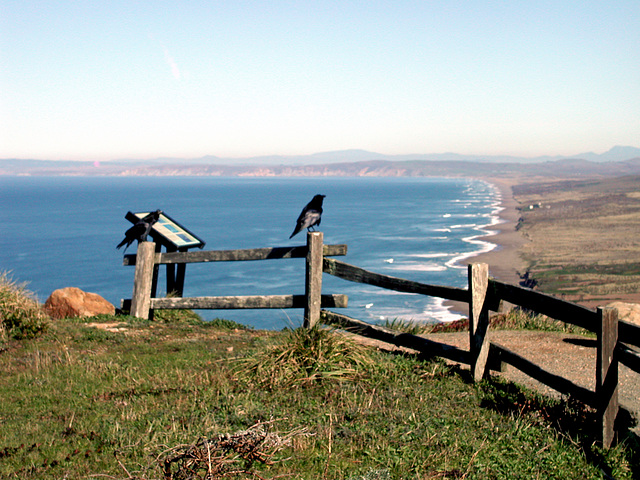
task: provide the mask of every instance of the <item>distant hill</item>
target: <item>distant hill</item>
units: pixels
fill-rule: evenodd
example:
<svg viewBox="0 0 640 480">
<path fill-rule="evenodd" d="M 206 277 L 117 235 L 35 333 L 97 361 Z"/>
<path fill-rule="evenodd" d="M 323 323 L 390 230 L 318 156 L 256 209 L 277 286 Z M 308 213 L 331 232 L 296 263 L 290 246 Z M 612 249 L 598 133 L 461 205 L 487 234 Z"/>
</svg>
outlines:
<svg viewBox="0 0 640 480">
<path fill-rule="evenodd" d="M 304 156 L 270 156 L 241 159 L 227 159 L 210 156 L 193 159 L 161 158 L 150 160 L 136 160 L 132 159 L 100 162 L 0 159 L 0 175 L 75 175 L 79 176 L 98 175 L 139 176 L 468 176 L 473 177 L 536 176 L 549 177 L 556 176 L 578 178 L 589 176 L 616 176 L 640 174 L 640 148 L 630 147 L 615 147 L 602 154 L 587 153 L 572 157 L 541 157 L 533 158 L 468 156 L 452 153 L 424 155 L 398 155 L 392 156 L 357 150 L 327 152 Z"/>
<path fill-rule="evenodd" d="M 431 161 L 466 161 L 500 163 L 540 163 L 565 159 L 580 159 L 598 162 L 621 161 L 633 158 L 640 157 L 640 148 L 625 146 L 616 146 L 608 151 L 601 154 L 590 152 L 569 156 L 542 156 L 534 157 L 475 155 L 466 155 L 453 153 L 389 155 L 355 149 L 323 152 L 307 155 L 295 155 L 287 156 L 281 155 L 261 156 L 241 158 L 228 158 L 212 156 L 206 156 L 190 159 L 165 157 L 149 160 L 138 160 L 132 159 L 120 160 L 118 162 L 154 164 L 177 164 L 181 163 L 196 164 L 251 165 L 313 165 L 329 163 L 337 163 L 358 162 L 378 160 L 399 161 L 424 160 Z"/>
</svg>

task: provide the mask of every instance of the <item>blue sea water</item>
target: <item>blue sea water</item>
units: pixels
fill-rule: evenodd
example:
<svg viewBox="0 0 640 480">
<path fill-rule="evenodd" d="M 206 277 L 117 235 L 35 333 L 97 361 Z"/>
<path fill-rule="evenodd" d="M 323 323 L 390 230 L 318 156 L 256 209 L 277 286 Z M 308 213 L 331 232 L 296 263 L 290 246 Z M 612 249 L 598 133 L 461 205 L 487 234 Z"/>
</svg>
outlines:
<svg viewBox="0 0 640 480">
<path fill-rule="evenodd" d="M 483 228 L 498 221 L 500 194 L 494 186 L 480 180 L 441 178 L 372 177 L 239 178 L 203 177 L 0 177 L 0 272 L 9 270 L 11 279 L 24 283 L 43 302 L 54 289 L 71 286 L 98 293 L 118 307 L 122 298 L 131 298 L 134 268 L 122 266 L 122 252 L 115 249 L 130 223 L 123 218 L 127 211 L 163 210 L 206 242 L 205 249 L 237 249 L 301 245 L 307 240 L 304 233 L 289 239 L 299 212 L 315 193 L 326 194 L 321 229 L 326 244 L 348 244 L 348 255 L 337 259 L 377 272 L 431 284 L 463 287 L 467 285 L 465 259 L 495 246 L 480 237 L 487 233 Z M 304 294 L 304 259 L 251 262 L 227 262 L 187 265 L 184 296 Z M 366 321 L 402 319 L 420 322 L 449 321 L 459 317 L 438 299 L 389 291 L 323 275 L 323 293 L 347 293 L 350 307 L 338 311 Z M 205 318 L 224 317 L 258 328 L 277 329 L 301 324 L 302 310 L 198 311 Z M 162 267 L 159 287 L 165 286 Z M 136 253 L 134 244 L 127 253 Z"/>
</svg>

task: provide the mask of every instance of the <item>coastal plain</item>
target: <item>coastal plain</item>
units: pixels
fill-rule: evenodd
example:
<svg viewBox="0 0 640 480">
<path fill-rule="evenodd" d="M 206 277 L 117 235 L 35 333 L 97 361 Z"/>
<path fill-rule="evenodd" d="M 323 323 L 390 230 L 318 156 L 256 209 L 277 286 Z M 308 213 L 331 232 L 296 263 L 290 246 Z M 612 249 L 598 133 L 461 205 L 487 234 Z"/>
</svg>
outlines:
<svg viewBox="0 0 640 480">
<path fill-rule="evenodd" d="M 501 223 L 486 228 L 492 233 L 485 239 L 497 245 L 493 250 L 473 258 L 473 262 L 488 263 L 492 277 L 510 283 L 525 282 L 527 286 L 590 307 L 607 305 L 616 302 L 640 303 L 640 176 L 625 176 L 616 178 L 561 179 L 515 177 L 511 178 L 486 178 L 502 191 Z"/>
</svg>

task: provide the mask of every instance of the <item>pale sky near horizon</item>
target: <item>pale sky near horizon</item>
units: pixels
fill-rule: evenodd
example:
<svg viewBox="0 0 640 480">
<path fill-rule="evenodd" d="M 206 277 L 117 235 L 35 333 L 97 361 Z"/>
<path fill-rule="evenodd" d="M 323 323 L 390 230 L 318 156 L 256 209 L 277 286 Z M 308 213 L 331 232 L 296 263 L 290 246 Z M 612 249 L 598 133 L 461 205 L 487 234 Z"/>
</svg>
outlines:
<svg viewBox="0 0 640 480">
<path fill-rule="evenodd" d="M 385 154 L 444 153 L 533 156 L 603 152 L 616 145 L 640 146 L 640 0 L 460 1 L 290 1 L 270 0 L 240 1 L 0 0 L 0 158 L 95 160 L 167 157 L 298 155 L 345 149 L 362 149 Z"/>
</svg>

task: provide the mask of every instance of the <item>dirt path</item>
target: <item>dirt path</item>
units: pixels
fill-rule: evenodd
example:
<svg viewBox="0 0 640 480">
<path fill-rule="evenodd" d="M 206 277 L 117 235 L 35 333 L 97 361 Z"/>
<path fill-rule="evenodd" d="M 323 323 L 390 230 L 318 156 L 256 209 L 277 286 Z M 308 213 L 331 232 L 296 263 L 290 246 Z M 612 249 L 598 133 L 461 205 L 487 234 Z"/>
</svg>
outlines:
<svg viewBox="0 0 640 480">
<path fill-rule="evenodd" d="M 591 390 L 595 390 L 596 345 L 596 341 L 582 336 L 553 332 L 521 331 L 504 331 L 498 330 L 489 332 L 489 339 L 517 353 L 550 372 L 566 378 L 579 385 Z M 619 371 L 619 402 L 640 421 L 640 375 L 620 364 Z M 506 372 L 495 373 L 513 382 L 538 391 L 549 396 L 560 397 L 558 392 L 524 374 L 511 366 L 507 366 Z M 429 339 L 468 350 L 469 346 L 469 332 L 456 332 L 454 333 L 438 333 L 424 336 Z M 640 435 L 640 426 L 635 426 L 634 432 Z"/>
</svg>

